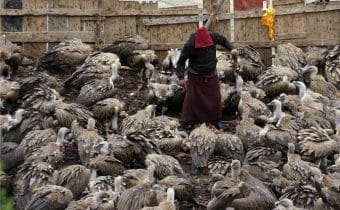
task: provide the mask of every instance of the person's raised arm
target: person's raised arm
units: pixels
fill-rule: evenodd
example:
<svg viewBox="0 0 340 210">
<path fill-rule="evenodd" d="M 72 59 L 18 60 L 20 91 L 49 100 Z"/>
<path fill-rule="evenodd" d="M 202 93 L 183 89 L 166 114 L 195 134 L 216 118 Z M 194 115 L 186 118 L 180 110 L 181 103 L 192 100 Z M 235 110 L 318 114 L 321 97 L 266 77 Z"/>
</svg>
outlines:
<svg viewBox="0 0 340 210">
<path fill-rule="evenodd" d="M 186 43 L 181 51 L 181 53 L 179 59 L 177 63 L 176 73 L 178 78 L 180 79 L 178 80 L 182 80 L 184 79 L 185 69 L 186 71 L 185 66 L 186 61 L 189 57 L 189 48 L 187 44 Z"/>
<path fill-rule="evenodd" d="M 221 45 L 225 48 L 230 51 L 234 48 L 230 42 L 223 36 L 220 34 L 215 32 L 211 32 L 211 36 L 212 36 L 214 41 L 216 42 L 214 43 Z"/>
</svg>

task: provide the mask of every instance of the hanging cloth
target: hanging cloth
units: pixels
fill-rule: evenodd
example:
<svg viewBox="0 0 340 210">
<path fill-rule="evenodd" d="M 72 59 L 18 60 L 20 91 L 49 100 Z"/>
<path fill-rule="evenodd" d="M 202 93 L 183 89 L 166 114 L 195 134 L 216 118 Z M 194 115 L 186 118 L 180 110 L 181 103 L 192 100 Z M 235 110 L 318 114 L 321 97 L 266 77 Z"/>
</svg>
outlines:
<svg viewBox="0 0 340 210">
<path fill-rule="evenodd" d="M 274 41 L 275 35 L 274 27 L 275 17 L 275 10 L 272 5 L 269 5 L 269 6 L 266 11 L 264 15 L 262 16 L 261 21 L 262 24 L 268 27 L 268 36 L 271 41 Z"/>
</svg>

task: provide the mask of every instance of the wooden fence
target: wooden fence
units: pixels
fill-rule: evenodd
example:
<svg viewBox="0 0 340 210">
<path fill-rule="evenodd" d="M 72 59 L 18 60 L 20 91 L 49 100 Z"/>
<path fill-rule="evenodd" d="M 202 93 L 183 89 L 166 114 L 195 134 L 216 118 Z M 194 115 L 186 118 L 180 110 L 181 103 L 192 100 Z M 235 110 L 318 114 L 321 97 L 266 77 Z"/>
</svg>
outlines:
<svg viewBox="0 0 340 210">
<path fill-rule="evenodd" d="M 8 39 L 22 45 L 26 53 L 34 57 L 42 56 L 46 50 L 64 39 L 76 37 L 100 47 L 110 44 L 117 38 L 124 35 L 139 34 L 150 40 L 151 48 L 157 50 L 162 57 L 167 49 L 174 48 L 181 48 L 184 42 L 195 29 L 198 21 L 198 13 L 203 12 L 205 21 L 214 9 L 216 0 L 204 0 L 204 10 L 196 7 L 181 7 L 169 9 L 158 9 L 157 1 L 140 2 L 136 1 L 100 0 L 0 0 L 1 7 L 0 12 L 0 33 L 5 34 Z M 301 0 L 272 1 L 277 13 L 275 25 L 276 41 L 269 41 L 267 35 L 267 29 L 261 25 L 260 18 L 264 12 L 261 8 L 234 12 L 233 1 L 226 0 L 213 23 L 212 30 L 220 32 L 230 39 L 235 44 L 250 44 L 258 48 L 266 56 L 270 56 L 270 47 L 276 46 L 281 43 L 290 42 L 301 47 L 312 45 L 334 45 L 340 43 L 340 2 L 331 2 L 327 4 L 306 4 Z M 11 5 L 11 2 L 19 2 L 15 5 Z"/>
</svg>

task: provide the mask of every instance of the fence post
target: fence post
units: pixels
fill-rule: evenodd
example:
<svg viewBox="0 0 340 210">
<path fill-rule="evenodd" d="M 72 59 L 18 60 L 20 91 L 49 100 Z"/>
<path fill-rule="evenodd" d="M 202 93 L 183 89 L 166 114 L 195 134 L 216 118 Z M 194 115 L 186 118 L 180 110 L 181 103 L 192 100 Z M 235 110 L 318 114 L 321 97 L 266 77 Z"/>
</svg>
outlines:
<svg viewBox="0 0 340 210">
<path fill-rule="evenodd" d="M 234 11 L 234 0 L 230 0 L 230 13 L 232 14 L 232 18 L 230 20 L 230 41 L 233 42 L 235 41 L 235 26 Z"/>
</svg>

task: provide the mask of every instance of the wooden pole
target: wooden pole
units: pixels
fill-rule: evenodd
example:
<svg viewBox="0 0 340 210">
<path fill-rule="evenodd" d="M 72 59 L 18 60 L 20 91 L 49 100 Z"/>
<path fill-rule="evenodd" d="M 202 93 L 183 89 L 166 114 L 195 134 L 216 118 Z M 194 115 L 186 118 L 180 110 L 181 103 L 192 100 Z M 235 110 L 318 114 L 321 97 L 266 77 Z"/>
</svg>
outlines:
<svg viewBox="0 0 340 210">
<path fill-rule="evenodd" d="M 214 17 L 218 14 L 218 10 L 219 11 L 221 7 L 224 2 L 224 0 L 218 0 L 217 4 L 213 9 L 213 11 L 212 11 L 208 20 L 205 26 L 208 30 L 211 27 L 212 23 L 212 21 L 216 18 Z"/>
<path fill-rule="evenodd" d="M 204 26 L 203 21 L 203 15 L 201 12 L 198 16 L 199 26 L 199 28 Z"/>
<path fill-rule="evenodd" d="M 233 13 L 234 15 L 234 0 L 230 0 L 230 13 L 233 15 L 231 19 L 230 20 L 230 41 L 233 42 L 235 41 L 235 21 Z"/>
</svg>

